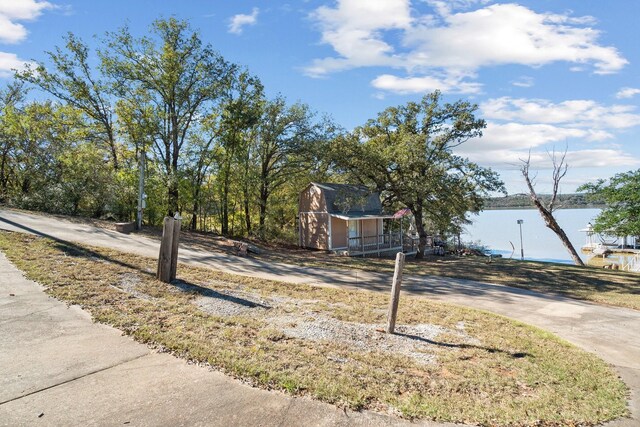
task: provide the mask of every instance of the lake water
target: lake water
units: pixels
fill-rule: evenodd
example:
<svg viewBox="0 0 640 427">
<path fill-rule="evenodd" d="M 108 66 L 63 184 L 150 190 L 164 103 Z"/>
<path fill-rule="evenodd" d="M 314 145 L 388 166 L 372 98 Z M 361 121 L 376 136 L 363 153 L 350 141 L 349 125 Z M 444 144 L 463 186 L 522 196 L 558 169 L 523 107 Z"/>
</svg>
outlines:
<svg viewBox="0 0 640 427">
<path fill-rule="evenodd" d="M 523 219 L 522 236 L 525 259 L 550 262 L 572 263 L 568 252 L 559 239 L 551 230 L 546 227 L 542 218 L 537 210 L 531 209 L 524 210 L 489 210 L 481 212 L 478 216 L 472 216 L 473 224 L 466 227 L 467 232 L 460 237 L 465 242 L 477 242 L 491 250 L 495 254 L 500 254 L 504 257 L 510 257 L 513 252 L 513 259 L 520 259 L 520 231 L 516 220 Z M 588 222 L 593 222 L 595 218 L 601 211 L 600 209 L 561 209 L 554 212 L 555 217 L 584 261 L 589 258 L 591 254 L 582 254 L 580 249 L 585 243 L 586 238 L 585 233 L 578 230 L 586 228 Z M 511 242 L 515 248 L 514 253 Z"/>
</svg>

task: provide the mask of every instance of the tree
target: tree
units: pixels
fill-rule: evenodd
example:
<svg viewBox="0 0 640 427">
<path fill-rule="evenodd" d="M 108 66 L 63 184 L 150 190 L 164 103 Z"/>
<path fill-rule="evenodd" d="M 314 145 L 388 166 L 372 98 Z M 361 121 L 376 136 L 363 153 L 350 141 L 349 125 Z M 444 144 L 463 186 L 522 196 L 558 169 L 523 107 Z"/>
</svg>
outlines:
<svg viewBox="0 0 640 427">
<path fill-rule="evenodd" d="M 294 176 L 312 168 L 315 161 L 314 151 L 320 148 L 329 138 L 333 125 L 327 120 L 317 123 L 313 122 L 314 114 L 307 105 L 299 103 L 287 107 L 286 101 L 283 97 L 279 96 L 273 100 L 266 103 L 256 142 L 256 155 L 259 170 L 258 174 L 259 190 L 258 200 L 259 208 L 259 233 L 264 237 L 270 196 Z"/>
<path fill-rule="evenodd" d="M 441 94 L 437 91 L 423 97 L 420 103 L 410 102 L 403 106 L 389 108 L 344 138 L 337 138 L 332 151 L 336 164 L 350 174 L 352 180 L 374 187 L 385 196 L 384 204 L 400 204 L 410 208 L 416 220 L 416 226 L 420 239 L 416 258 L 422 258 L 427 242 L 426 222 L 448 224 L 466 218 L 467 212 L 478 212 L 483 207 L 483 197 L 494 191 L 504 191 L 503 185 L 495 172 L 453 154 L 452 149 L 475 137 L 480 137 L 485 126 L 484 120 L 475 118 L 476 105 L 461 101 L 441 105 Z"/>
<path fill-rule="evenodd" d="M 167 184 L 168 214 L 172 215 L 179 210 L 179 167 L 182 150 L 208 104 L 215 103 L 227 85 L 234 66 L 228 63 L 209 45 L 203 45 L 198 33 L 191 30 L 187 22 L 171 18 L 167 20 L 157 20 L 152 24 L 150 33 L 156 38 L 144 37 L 135 40 L 126 26 L 118 32 L 108 34 L 107 49 L 101 51 L 102 65 L 105 73 L 113 79 L 121 97 L 135 94 L 145 100 L 152 106 L 155 122 L 154 148 L 164 167 Z"/>
<path fill-rule="evenodd" d="M 6 201 L 9 195 L 8 192 L 10 179 L 12 174 L 14 165 L 13 163 L 16 146 L 16 135 L 10 131 L 12 125 L 12 121 L 17 119 L 22 113 L 22 105 L 26 92 L 24 85 L 20 82 L 11 82 L 4 90 L 0 91 L 0 203 Z"/>
<path fill-rule="evenodd" d="M 248 137 L 251 133 L 252 128 L 257 125 L 260 118 L 263 101 L 263 87 L 259 79 L 244 70 L 236 74 L 234 73 L 222 97 L 222 106 L 219 127 L 220 146 L 222 154 L 221 165 L 219 173 L 220 182 L 221 214 L 221 228 L 222 234 L 229 234 L 229 210 L 230 188 L 233 170 L 231 166 L 246 165 L 250 141 Z M 250 226 L 246 232 L 250 232 Z M 250 223 L 250 219 L 245 218 Z"/>
<path fill-rule="evenodd" d="M 554 210 L 557 209 L 557 201 L 560 181 L 566 174 L 568 170 L 568 165 L 565 161 L 566 153 L 566 149 L 559 160 L 554 152 L 550 154 L 553 165 L 553 171 L 552 176 L 553 188 L 550 200 L 545 204 L 535 191 L 535 177 L 530 177 L 530 157 L 523 161 L 523 165 L 520 169 L 528 187 L 531 199 L 538 210 L 544 221 L 546 226 L 554 232 L 568 251 L 575 264 L 580 266 L 584 266 L 583 262 L 564 231 L 558 223 L 553 214 Z"/>
<path fill-rule="evenodd" d="M 16 73 L 16 77 L 21 80 L 33 84 L 48 93 L 78 109 L 85 113 L 94 122 L 92 139 L 108 148 L 111 158 L 113 167 L 116 171 L 119 167 L 118 150 L 115 133 L 113 111 L 109 94 L 109 83 L 99 78 L 89 64 L 89 49 L 85 43 L 70 32 L 66 37 L 66 51 L 57 46 L 54 52 L 46 52 L 53 66 L 50 68 L 40 61 L 34 66 L 27 65 L 24 71 Z"/>
<path fill-rule="evenodd" d="M 582 185 L 576 190 L 587 192 L 587 197 L 591 200 L 604 201 L 607 205 L 595 220 L 594 231 L 603 232 L 623 236 L 640 236 L 640 169 L 637 170 L 618 174 L 607 180 L 601 179 L 595 182 Z"/>
</svg>

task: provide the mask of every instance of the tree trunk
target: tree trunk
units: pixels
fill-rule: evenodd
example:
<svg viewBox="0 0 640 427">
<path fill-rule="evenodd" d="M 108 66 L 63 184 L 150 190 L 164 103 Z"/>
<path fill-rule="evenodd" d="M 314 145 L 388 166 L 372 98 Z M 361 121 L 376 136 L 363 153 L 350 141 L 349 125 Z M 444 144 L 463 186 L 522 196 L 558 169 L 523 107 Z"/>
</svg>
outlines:
<svg viewBox="0 0 640 427">
<path fill-rule="evenodd" d="M 571 257 L 575 264 L 579 266 L 584 266 L 584 263 L 577 252 L 564 231 L 557 222 L 553 214 L 549 211 L 536 199 L 534 202 L 544 221 L 546 226 L 550 229 L 556 234 L 570 254 Z"/>
<path fill-rule="evenodd" d="M 104 124 L 107 129 L 107 133 L 108 143 L 110 147 L 113 165 L 113 169 L 118 172 L 119 168 L 119 164 L 116 144 L 113 130 L 110 123 L 107 120 Z"/>
<path fill-rule="evenodd" d="M 5 171 L 9 168 L 6 165 L 8 164 L 7 157 L 8 157 L 7 153 L 3 153 L 2 160 L 0 163 L 0 202 L 4 202 L 8 198 L 7 194 L 8 182 L 8 172 Z"/>
<path fill-rule="evenodd" d="M 554 153 L 550 155 L 553 165 L 553 188 L 551 201 L 549 203 L 548 208 L 544 206 L 537 195 L 532 181 L 529 175 L 530 159 L 523 161 L 523 166 L 520 168 L 528 188 L 530 197 L 545 222 L 546 226 L 554 232 L 568 251 L 575 264 L 579 266 L 584 266 L 584 262 L 581 259 L 564 231 L 557 222 L 553 214 L 554 204 L 557 198 L 560 180 L 565 176 L 568 168 L 567 164 L 564 162 L 566 154 L 566 149 L 559 162 Z"/>
<path fill-rule="evenodd" d="M 245 221 L 247 234 L 250 235 L 252 231 L 251 223 L 250 206 L 249 193 L 249 189 L 245 186 L 244 190 L 243 191 L 243 201 Z"/>
<path fill-rule="evenodd" d="M 198 215 L 197 213 L 199 208 L 198 207 L 198 202 L 194 200 L 194 204 L 192 212 L 192 216 L 190 224 L 190 230 L 195 231 L 197 227 L 197 223 Z"/>
<path fill-rule="evenodd" d="M 168 189 L 167 196 L 168 194 L 168 208 L 167 215 L 173 217 L 178 211 L 178 202 L 179 192 L 178 188 L 177 177 L 172 173 L 169 178 Z"/>
<path fill-rule="evenodd" d="M 263 180 L 261 185 L 259 201 L 259 231 L 262 238 L 264 238 L 265 232 L 266 216 L 268 199 L 270 194 L 267 186 Z"/>
<path fill-rule="evenodd" d="M 225 175 L 223 184 L 222 201 L 222 220 L 221 229 L 222 235 L 228 235 L 229 231 L 229 209 L 228 205 L 229 185 L 229 176 L 228 178 L 229 170 Z"/>
<path fill-rule="evenodd" d="M 415 257 L 416 259 L 420 259 L 424 258 L 426 248 L 427 244 L 427 234 L 424 226 L 422 214 L 422 206 L 417 206 L 411 209 L 414 215 L 416 226 L 417 231 L 419 236 L 419 241 L 417 251 Z"/>
</svg>

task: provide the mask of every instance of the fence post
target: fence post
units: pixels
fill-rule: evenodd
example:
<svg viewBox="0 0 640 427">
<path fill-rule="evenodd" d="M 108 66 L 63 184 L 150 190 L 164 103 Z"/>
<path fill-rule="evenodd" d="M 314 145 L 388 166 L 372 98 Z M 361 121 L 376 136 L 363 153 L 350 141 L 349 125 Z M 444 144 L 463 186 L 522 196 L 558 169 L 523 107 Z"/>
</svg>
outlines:
<svg viewBox="0 0 640 427">
<path fill-rule="evenodd" d="M 394 333 L 399 301 L 402 278 L 402 273 L 405 260 L 405 254 L 402 252 L 398 252 L 396 258 L 395 268 L 392 285 L 391 297 L 388 314 L 388 320 L 386 332 L 390 334 Z"/>
<path fill-rule="evenodd" d="M 158 261 L 157 272 L 156 278 L 163 282 L 169 283 L 176 278 L 178 252 L 179 236 L 181 225 L 181 220 L 177 220 L 171 217 L 165 217 L 163 224 L 163 231 Z"/>
</svg>

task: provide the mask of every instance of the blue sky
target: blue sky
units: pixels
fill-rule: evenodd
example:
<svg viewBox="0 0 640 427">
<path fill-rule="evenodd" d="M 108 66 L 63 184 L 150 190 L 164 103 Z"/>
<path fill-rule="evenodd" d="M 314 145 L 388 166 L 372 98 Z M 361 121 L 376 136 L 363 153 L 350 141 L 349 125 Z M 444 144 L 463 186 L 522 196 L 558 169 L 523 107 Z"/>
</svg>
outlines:
<svg viewBox="0 0 640 427">
<path fill-rule="evenodd" d="M 328 115 L 349 130 L 386 108 L 419 99 L 424 93 L 440 88 L 448 101 L 467 99 L 479 105 L 479 115 L 489 122 L 482 139 L 466 142 L 457 152 L 501 173 L 510 193 L 526 191 L 518 170 L 519 162 L 531 149 L 532 169 L 539 170 L 537 182 L 540 192 L 549 191 L 548 150 L 566 150 L 570 169 L 562 184 L 562 192 L 572 192 L 579 184 L 640 167 L 640 31 L 637 19 L 640 14 L 640 3 L 636 0 L 584 1 L 541 0 L 512 3 L 484 0 L 324 0 L 313 0 L 287 3 L 263 1 L 68 0 L 0 0 L 0 80 L 8 81 L 11 70 L 30 60 L 45 60 L 44 50 L 52 50 L 69 30 L 94 47 L 106 31 L 114 31 L 127 23 L 135 34 L 144 35 L 153 19 L 173 16 L 189 20 L 205 42 L 212 44 L 226 59 L 246 66 L 263 81 L 269 97 L 281 93 L 292 102 L 299 100 Z"/>
</svg>

